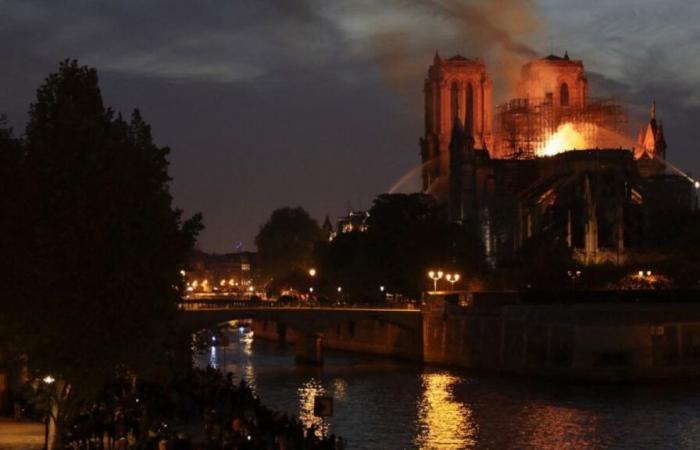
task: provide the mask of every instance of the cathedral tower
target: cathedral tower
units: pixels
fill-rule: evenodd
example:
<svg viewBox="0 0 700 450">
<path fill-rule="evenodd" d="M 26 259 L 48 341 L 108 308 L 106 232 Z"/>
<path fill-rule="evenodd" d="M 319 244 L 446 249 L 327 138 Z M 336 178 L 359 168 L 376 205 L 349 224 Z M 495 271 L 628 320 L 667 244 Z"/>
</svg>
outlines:
<svg viewBox="0 0 700 450">
<path fill-rule="evenodd" d="M 543 100 L 553 106 L 555 110 L 570 108 L 580 108 L 586 105 L 587 99 L 587 80 L 585 76 L 582 60 L 571 60 L 566 52 L 563 57 L 552 55 L 531 61 L 522 67 L 521 78 L 518 88 L 518 97 L 533 100 Z"/>
<path fill-rule="evenodd" d="M 467 133 L 473 137 L 475 148 L 491 148 L 493 143 L 492 130 L 492 82 L 486 71 L 485 63 L 481 60 L 473 60 L 458 55 L 444 60 L 436 53 L 424 84 L 425 106 L 425 134 L 421 141 L 421 153 L 423 165 L 423 190 L 427 190 L 436 182 L 448 183 L 450 168 L 450 139 L 456 117 Z"/>
</svg>

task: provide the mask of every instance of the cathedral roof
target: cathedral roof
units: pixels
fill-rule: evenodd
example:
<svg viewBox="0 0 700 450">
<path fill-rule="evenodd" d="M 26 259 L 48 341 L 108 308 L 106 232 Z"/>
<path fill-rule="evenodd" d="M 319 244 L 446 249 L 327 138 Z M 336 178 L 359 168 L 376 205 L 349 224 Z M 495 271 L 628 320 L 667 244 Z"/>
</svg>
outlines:
<svg viewBox="0 0 700 450">
<path fill-rule="evenodd" d="M 450 61 L 474 61 L 461 55 L 458 54 L 453 56 L 448 59 Z"/>
<path fill-rule="evenodd" d="M 569 59 L 568 53 L 564 53 L 566 54 L 562 57 L 552 54 L 551 54 L 540 59 L 546 60 L 553 61 L 568 61 Z"/>
</svg>

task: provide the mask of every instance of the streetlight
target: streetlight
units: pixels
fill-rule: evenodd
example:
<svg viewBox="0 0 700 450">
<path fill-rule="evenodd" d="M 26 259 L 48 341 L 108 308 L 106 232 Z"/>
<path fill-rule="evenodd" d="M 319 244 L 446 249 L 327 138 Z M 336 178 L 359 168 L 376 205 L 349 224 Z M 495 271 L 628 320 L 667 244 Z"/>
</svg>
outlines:
<svg viewBox="0 0 700 450">
<path fill-rule="evenodd" d="M 570 270 L 566 272 L 571 279 L 572 281 L 572 289 L 575 289 L 575 283 L 577 278 L 580 277 L 581 273 L 581 271 L 579 270 Z"/>
<path fill-rule="evenodd" d="M 310 268 L 308 272 L 311 277 L 315 277 L 315 276 L 317 272 L 315 268 Z"/>
<path fill-rule="evenodd" d="M 460 280 L 461 276 L 458 274 L 446 274 L 445 277 L 446 280 L 451 283 L 451 290 L 454 290 L 454 284 Z"/>
<path fill-rule="evenodd" d="M 340 286 L 337 287 L 337 292 L 340 293 L 342 292 L 342 287 Z"/>
<path fill-rule="evenodd" d="M 383 285 L 379 287 L 380 292 L 384 293 L 385 289 L 385 285 L 384 287 Z"/>
<path fill-rule="evenodd" d="M 443 278 L 444 273 L 441 270 L 435 271 L 432 270 L 428 272 L 428 277 L 433 280 L 434 284 L 434 291 L 437 291 L 437 281 Z"/>
<path fill-rule="evenodd" d="M 44 450 L 48 450 L 49 420 L 50 422 L 50 410 L 51 406 L 50 401 L 50 394 L 49 389 L 47 386 L 47 403 L 46 407 L 45 430 L 45 435 Z M 42 380 L 48 387 L 53 384 L 55 380 L 51 375 L 46 375 Z"/>
</svg>

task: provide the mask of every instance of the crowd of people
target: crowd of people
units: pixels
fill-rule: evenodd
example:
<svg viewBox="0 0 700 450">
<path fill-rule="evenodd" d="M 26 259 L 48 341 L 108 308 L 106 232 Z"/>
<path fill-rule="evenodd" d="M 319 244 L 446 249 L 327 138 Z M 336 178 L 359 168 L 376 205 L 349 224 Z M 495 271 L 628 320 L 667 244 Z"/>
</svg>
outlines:
<svg viewBox="0 0 700 450">
<path fill-rule="evenodd" d="M 281 450 L 344 450 L 345 442 L 333 435 L 319 436 L 314 428 L 306 428 L 299 420 L 284 413 L 276 412 L 262 405 L 259 399 L 245 382 L 234 383 L 232 374 L 225 375 L 213 368 L 201 369 L 197 368 L 165 385 L 144 382 L 136 383 L 126 379 L 119 380 L 107 386 L 94 404 L 79 414 L 68 428 L 64 441 L 67 449 L 74 450 L 241 450 L 248 449 Z"/>
</svg>

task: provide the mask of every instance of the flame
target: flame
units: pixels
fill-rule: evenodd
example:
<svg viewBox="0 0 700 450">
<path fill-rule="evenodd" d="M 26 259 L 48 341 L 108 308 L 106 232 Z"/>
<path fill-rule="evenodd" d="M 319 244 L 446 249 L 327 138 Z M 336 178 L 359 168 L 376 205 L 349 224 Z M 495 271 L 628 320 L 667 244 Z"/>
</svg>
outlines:
<svg viewBox="0 0 700 450">
<path fill-rule="evenodd" d="M 566 151 L 578 149 L 587 149 L 589 145 L 584 135 L 583 125 L 574 123 L 564 123 L 558 127 L 556 132 L 548 139 L 544 146 L 537 151 L 537 156 L 552 156 Z"/>
</svg>

